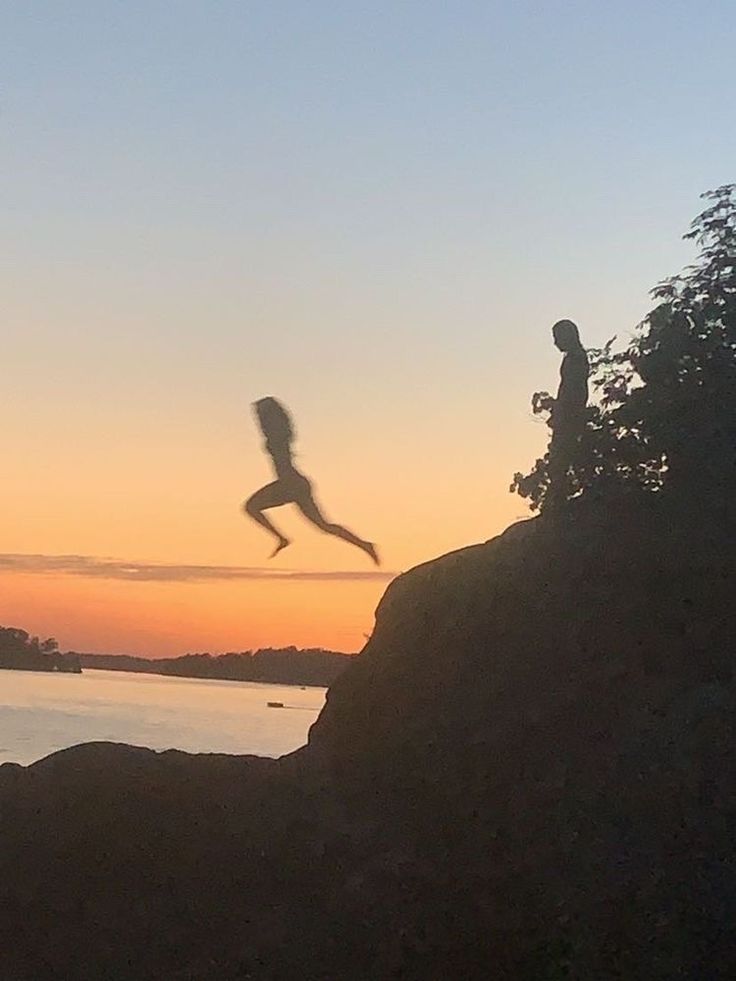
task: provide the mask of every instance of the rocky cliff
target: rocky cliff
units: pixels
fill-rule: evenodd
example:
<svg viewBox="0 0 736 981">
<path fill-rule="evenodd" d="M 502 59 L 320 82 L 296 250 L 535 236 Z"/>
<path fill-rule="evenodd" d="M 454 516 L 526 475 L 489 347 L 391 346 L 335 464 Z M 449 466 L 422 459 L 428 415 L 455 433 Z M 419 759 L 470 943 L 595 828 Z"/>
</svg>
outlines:
<svg viewBox="0 0 736 981">
<path fill-rule="evenodd" d="M 17 979 L 434 978 L 731 978 L 736 970 L 736 778 L 734 759 L 736 616 L 733 602 L 736 541 L 732 525 L 654 499 L 616 509 L 583 505 L 560 517 L 522 521 L 498 538 L 425 564 L 393 582 L 377 610 L 376 628 L 364 651 L 335 682 L 306 748 L 279 761 L 164 753 L 100 744 L 67 750 L 26 769 L 0 767 L 0 974 Z"/>
</svg>

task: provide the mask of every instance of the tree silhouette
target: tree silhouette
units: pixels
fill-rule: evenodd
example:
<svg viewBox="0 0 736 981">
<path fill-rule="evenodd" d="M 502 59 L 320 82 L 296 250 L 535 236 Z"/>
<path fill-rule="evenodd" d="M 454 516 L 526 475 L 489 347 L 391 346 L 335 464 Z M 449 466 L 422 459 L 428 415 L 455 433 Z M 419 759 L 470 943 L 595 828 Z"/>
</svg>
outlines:
<svg viewBox="0 0 736 981">
<path fill-rule="evenodd" d="M 589 352 L 594 399 L 576 457 L 571 461 L 568 498 L 593 492 L 603 495 L 637 492 L 695 495 L 729 515 L 736 479 L 736 184 L 727 185 L 702 195 L 710 204 L 693 222 L 685 238 L 695 240 L 701 248 L 695 263 L 651 291 L 657 304 L 638 327 L 628 348 L 614 353 L 612 339 L 602 349 Z M 515 473 L 511 489 L 529 500 L 532 510 L 544 510 L 549 487 L 549 452 L 527 474 Z M 553 399 L 546 391 L 534 394 L 531 405 L 536 415 L 548 416 Z"/>
<path fill-rule="evenodd" d="M 58 642 L 53 638 L 42 640 L 18 628 L 0 627 L 0 668 L 47 671 L 51 670 L 77 672 L 81 670 L 78 656 L 60 653 Z"/>
</svg>

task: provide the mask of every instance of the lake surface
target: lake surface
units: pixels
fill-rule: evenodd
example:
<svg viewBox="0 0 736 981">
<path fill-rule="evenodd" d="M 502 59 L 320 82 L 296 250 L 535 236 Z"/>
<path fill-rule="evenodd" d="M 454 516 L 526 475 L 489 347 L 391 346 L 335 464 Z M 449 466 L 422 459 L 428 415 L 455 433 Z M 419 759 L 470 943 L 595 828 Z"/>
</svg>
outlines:
<svg viewBox="0 0 736 981">
<path fill-rule="evenodd" d="M 277 757 L 306 744 L 308 731 L 324 704 L 326 689 L 267 685 L 254 683 L 182 678 L 86 669 L 82 675 L 0 670 L 0 762 L 31 763 L 58 750 L 83 742 L 101 740 L 123 742 L 158 750 L 174 748 L 190 752 L 248 754 Z M 267 708 L 268 701 L 284 702 L 284 708 Z"/>
</svg>

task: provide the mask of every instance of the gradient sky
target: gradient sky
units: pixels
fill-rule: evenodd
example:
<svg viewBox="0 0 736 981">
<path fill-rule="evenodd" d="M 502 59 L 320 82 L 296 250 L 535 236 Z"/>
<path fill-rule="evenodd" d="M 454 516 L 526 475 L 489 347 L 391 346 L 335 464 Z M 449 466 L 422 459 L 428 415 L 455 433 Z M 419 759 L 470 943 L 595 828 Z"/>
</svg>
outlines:
<svg viewBox="0 0 736 981">
<path fill-rule="evenodd" d="M 360 551 L 324 537 L 288 511 L 273 512 L 296 542 L 270 565 L 267 535 L 239 516 L 239 503 L 271 476 L 248 407 L 259 395 L 276 394 L 293 410 L 298 429 L 298 462 L 315 480 L 328 514 L 378 543 L 389 573 L 493 535 L 527 510 L 507 489 L 512 474 L 543 451 L 546 430 L 529 413 L 530 394 L 556 385 L 558 361 L 548 330 L 560 316 L 577 319 L 589 347 L 629 332 L 648 308 L 647 290 L 693 256 L 680 236 L 700 206 L 698 193 L 736 178 L 734 0 L 715 2 L 402 2 L 125 0 L 0 3 L 0 193 L 4 237 L 0 266 L 5 341 L 0 362 L 3 470 L 0 522 L 0 623 L 57 636 L 64 648 L 161 654 L 287 644 L 359 649 L 384 586 Z"/>
</svg>

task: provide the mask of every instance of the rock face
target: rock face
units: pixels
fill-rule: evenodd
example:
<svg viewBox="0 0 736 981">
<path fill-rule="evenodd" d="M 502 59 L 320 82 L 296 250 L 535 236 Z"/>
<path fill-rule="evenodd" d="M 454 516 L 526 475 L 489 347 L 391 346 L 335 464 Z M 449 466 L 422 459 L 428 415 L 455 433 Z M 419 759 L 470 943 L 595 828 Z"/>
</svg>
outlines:
<svg viewBox="0 0 736 981">
<path fill-rule="evenodd" d="M 736 976 L 736 774 L 734 766 L 736 616 L 733 603 L 736 544 L 733 526 L 656 501 L 618 511 L 585 507 L 566 518 L 523 521 L 496 539 L 425 564 L 393 582 L 381 602 L 371 642 L 334 684 L 306 748 L 279 761 L 152 752 L 105 744 L 76 747 L 29 767 L 0 767 L 0 978 L 58 979 L 421 978 L 725 979 Z"/>
</svg>

